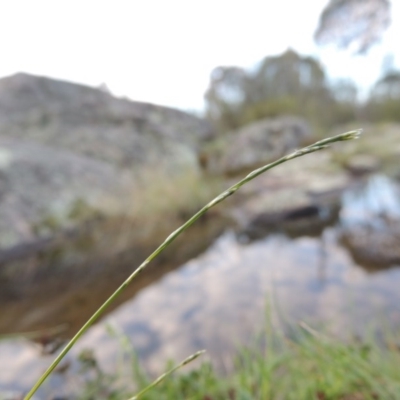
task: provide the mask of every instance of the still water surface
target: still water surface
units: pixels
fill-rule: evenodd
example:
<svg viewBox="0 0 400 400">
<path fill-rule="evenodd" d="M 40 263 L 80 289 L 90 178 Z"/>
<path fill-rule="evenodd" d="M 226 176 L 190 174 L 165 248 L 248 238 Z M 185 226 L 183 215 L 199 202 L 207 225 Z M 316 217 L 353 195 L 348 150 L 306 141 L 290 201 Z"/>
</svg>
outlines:
<svg viewBox="0 0 400 400">
<path fill-rule="evenodd" d="M 233 347 L 247 342 L 262 329 L 267 303 L 272 304 L 277 316 L 275 323 L 281 324 L 303 320 L 314 326 L 323 323 L 326 328 L 338 334 L 353 332 L 359 334 L 377 324 L 390 322 L 394 327 L 400 323 L 400 268 L 376 269 L 373 273 L 354 262 L 346 248 L 341 245 L 338 237 L 341 227 L 358 223 L 379 224 L 381 214 L 393 218 L 400 217 L 400 189 L 383 176 L 376 176 L 349 191 L 344 196 L 338 223 L 325 229 L 320 237 L 307 237 L 289 238 L 277 232 L 263 239 L 245 244 L 239 242 L 235 233 L 230 231 L 221 236 L 205 254 L 189 262 L 121 307 L 107 319 L 130 336 L 136 345 L 140 355 L 155 368 L 160 357 L 182 357 L 200 348 L 207 348 L 214 359 L 223 367 Z"/>
</svg>

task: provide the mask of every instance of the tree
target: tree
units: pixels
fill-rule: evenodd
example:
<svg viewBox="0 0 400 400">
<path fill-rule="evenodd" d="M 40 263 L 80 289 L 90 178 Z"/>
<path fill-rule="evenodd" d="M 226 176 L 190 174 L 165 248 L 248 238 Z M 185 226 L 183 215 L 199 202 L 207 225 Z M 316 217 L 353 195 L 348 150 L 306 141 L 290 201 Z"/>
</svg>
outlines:
<svg viewBox="0 0 400 400">
<path fill-rule="evenodd" d="M 381 78 L 378 81 L 374 86 L 372 90 L 371 97 L 372 98 L 377 100 L 381 99 L 397 101 L 400 106 L 400 71 L 391 70 L 385 75 Z"/>
<path fill-rule="evenodd" d="M 319 127 L 331 126 L 336 120 L 337 101 L 329 86 L 323 69 L 317 60 L 311 57 L 303 57 L 290 49 L 278 56 L 266 57 L 253 69 L 248 71 L 235 67 L 219 67 L 214 70 L 211 76 L 210 84 L 205 96 L 208 117 L 214 124 L 219 131 L 224 132 L 235 129 L 250 122 L 268 117 L 273 117 L 283 114 L 295 114 L 307 118 L 310 122 Z M 341 112 L 340 121 L 344 118 L 345 113 Z"/>
<path fill-rule="evenodd" d="M 248 75 L 242 68 L 236 67 L 217 67 L 211 74 L 210 84 L 205 96 L 207 107 L 207 115 L 209 119 L 218 125 L 218 128 L 223 131 L 235 127 L 240 126 L 240 115 L 239 110 L 246 99 Z"/>
<path fill-rule="evenodd" d="M 319 25 L 315 35 L 315 39 L 318 44 L 323 45 L 330 43 L 334 43 L 340 48 L 347 48 L 352 47 L 355 53 L 360 54 L 366 53 L 382 36 L 384 32 L 390 24 L 390 4 L 389 0 L 330 0 L 320 16 Z"/>
<path fill-rule="evenodd" d="M 301 97 L 307 96 L 311 91 L 324 91 L 326 86 L 325 78 L 325 74 L 319 63 L 311 57 L 303 57 L 291 50 L 288 50 L 280 56 L 270 57 L 266 57 L 260 64 L 252 78 L 254 90 L 259 97 L 255 100 L 274 99 L 290 96 Z"/>
<path fill-rule="evenodd" d="M 365 106 L 365 115 L 367 119 L 374 122 L 385 121 L 400 121 L 400 71 L 393 70 L 389 70 L 386 74 L 381 77 L 375 84 L 372 89 L 368 100 Z"/>
</svg>

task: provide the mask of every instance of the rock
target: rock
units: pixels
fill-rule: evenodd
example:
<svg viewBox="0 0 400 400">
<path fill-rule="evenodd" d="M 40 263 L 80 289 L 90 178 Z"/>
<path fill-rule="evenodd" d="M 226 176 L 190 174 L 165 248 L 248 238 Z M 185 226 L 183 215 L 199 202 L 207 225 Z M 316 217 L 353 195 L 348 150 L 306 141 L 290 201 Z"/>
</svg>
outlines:
<svg viewBox="0 0 400 400">
<path fill-rule="evenodd" d="M 0 243 L 1 249 L 33 241 L 39 237 L 51 235 L 56 231 L 75 226 L 79 223 L 81 218 L 91 217 L 89 209 L 107 212 L 107 199 L 120 198 L 127 195 L 133 184 L 132 177 L 121 171 L 117 166 L 65 150 L 18 139 L 0 137 L 0 150 L 3 155 L 3 162 L 0 166 Z"/>
<path fill-rule="evenodd" d="M 345 166 L 352 174 L 357 175 L 362 175 L 375 172 L 380 168 L 380 160 L 376 157 L 372 155 L 368 154 L 357 154 L 352 157 L 346 162 Z"/>
<path fill-rule="evenodd" d="M 274 119 L 266 119 L 253 123 L 227 135 L 226 137 L 225 146 L 222 146 L 222 157 L 221 166 L 222 172 L 230 175 L 256 168 L 275 160 L 290 151 L 312 142 L 313 138 L 310 127 L 303 119 L 296 117 L 289 117 L 287 116 Z"/>
<path fill-rule="evenodd" d="M 316 172 L 304 171 L 304 177 L 299 172 L 297 177 L 289 174 L 287 180 L 279 182 L 273 174 L 267 175 L 257 183 L 260 189 L 258 193 L 250 192 L 248 198 L 240 201 L 237 207 L 233 207 L 230 214 L 237 227 L 240 236 L 251 240 L 261 238 L 272 232 L 282 232 L 291 237 L 304 236 L 315 236 L 321 234 L 324 228 L 337 222 L 341 204 L 341 197 L 344 189 L 348 186 L 348 182 L 342 174 L 332 178 Z M 283 165 L 281 171 L 286 169 Z"/>
<path fill-rule="evenodd" d="M 37 77 L 25 74 L 19 74 L 0 80 L 0 136 L 4 136 L 29 140 L 50 146 L 69 150 L 75 153 L 111 163 L 115 166 L 128 168 L 163 162 L 167 167 L 185 168 L 191 163 L 197 165 L 197 153 L 200 142 L 211 138 L 213 134 L 209 124 L 205 121 L 177 110 L 150 104 L 136 102 L 116 98 L 103 91 L 79 85 L 42 77 Z"/>
<path fill-rule="evenodd" d="M 237 209 L 232 214 L 237 223 L 239 223 L 239 236 L 252 240 L 262 238 L 270 233 L 277 232 L 281 232 L 291 237 L 306 236 L 319 236 L 325 227 L 332 224 L 337 221 L 340 203 L 320 204 L 313 202 L 311 198 L 307 198 L 304 194 L 289 189 L 271 195 L 267 193 L 264 195 L 246 202 L 241 210 Z"/>
<path fill-rule="evenodd" d="M 363 266 L 366 270 L 371 272 L 396 266 L 400 266 L 400 220 L 396 218 L 386 218 L 382 215 L 378 220 L 376 217 L 374 223 L 368 224 L 366 223 L 353 226 L 343 227 L 340 237 L 342 243 L 349 251 L 355 261 L 359 264 Z"/>
</svg>

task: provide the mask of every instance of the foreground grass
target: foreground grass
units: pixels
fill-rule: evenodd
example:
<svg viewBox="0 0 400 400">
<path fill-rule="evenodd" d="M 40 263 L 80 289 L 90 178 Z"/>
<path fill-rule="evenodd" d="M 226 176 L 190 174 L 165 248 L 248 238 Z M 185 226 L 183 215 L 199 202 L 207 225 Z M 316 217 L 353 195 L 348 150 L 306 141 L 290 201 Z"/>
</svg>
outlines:
<svg viewBox="0 0 400 400">
<path fill-rule="evenodd" d="M 324 336 L 305 325 L 292 329 L 290 335 L 280 335 L 271 329 L 249 348 L 243 349 L 238 353 L 233 371 L 227 376 L 222 376 L 215 372 L 210 364 L 205 363 L 191 372 L 176 374 L 169 377 L 140 398 L 150 400 L 233 400 L 268 399 L 303 400 L 334 400 L 400 399 L 400 353 L 393 340 L 384 343 L 373 340 L 366 342 L 358 340 L 344 341 Z M 139 368 L 133 352 L 130 352 L 130 365 L 125 364 L 125 372 L 130 369 L 128 381 L 117 374 L 113 375 L 105 375 L 93 359 L 90 364 L 83 360 L 83 368 L 86 374 L 90 373 L 91 378 L 85 381 L 84 390 L 80 392 L 79 400 L 113 400 L 128 399 L 134 391 L 127 388 L 132 384 L 139 389 L 148 385 L 151 381 Z"/>
</svg>

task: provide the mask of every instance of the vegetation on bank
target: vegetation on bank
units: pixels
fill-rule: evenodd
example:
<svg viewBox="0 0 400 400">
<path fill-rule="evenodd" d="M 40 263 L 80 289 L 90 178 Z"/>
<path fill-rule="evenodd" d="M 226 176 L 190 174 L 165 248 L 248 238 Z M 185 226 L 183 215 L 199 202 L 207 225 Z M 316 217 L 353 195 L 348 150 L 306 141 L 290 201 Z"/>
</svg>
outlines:
<svg viewBox="0 0 400 400">
<path fill-rule="evenodd" d="M 286 334 L 282 334 L 270 324 L 272 320 L 268 318 L 268 325 L 264 333 L 249 347 L 239 351 L 231 371 L 226 375 L 219 373 L 208 363 L 204 363 L 189 372 L 178 373 L 170 376 L 140 398 L 144 400 L 278 400 L 347 400 L 400 399 L 400 371 L 398 367 L 400 360 L 399 342 L 393 337 L 380 341 L 355 338 L 347 340 L 342 340 L 324 335 L 303 323 L 288 330 Z M 84 383 L 79 395 L 78 400 L 112 400 L 129 399 L 133 392 L 132 385 L 140 389 L 147 386 L 152 380 L 140 369 L 133 350 L 126 337 L 121 337 L 121 362 L 117 374 L 105 374 L 89 351 L 81 355 L 81 377 Z"/>
</svg>

